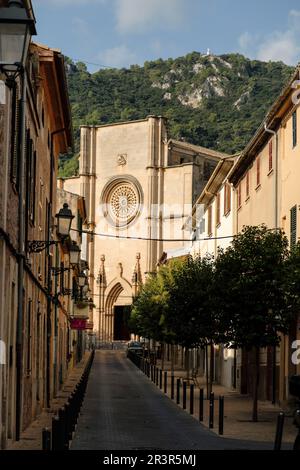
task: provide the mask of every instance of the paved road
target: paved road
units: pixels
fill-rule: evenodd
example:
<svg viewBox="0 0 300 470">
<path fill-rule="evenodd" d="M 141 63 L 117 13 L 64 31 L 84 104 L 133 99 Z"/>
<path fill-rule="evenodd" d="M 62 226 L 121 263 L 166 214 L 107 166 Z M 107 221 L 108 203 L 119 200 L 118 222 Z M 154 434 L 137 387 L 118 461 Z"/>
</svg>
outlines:
<svg viewBox="0 0 300 470">
<path fill-rule="evenodd" d="M 168 398 L 139 371 L 125 356 L 124 352 L 114 351 L 96 351 L 95 359 L 91 371 L 86 395 L 75 436 L 71 449 L 100 450 L 178 450 L 227 449 L 265 449 L 271 447 L 266 444 L 225 439 L 212 433 L 181 409 Z"/>
</svg>

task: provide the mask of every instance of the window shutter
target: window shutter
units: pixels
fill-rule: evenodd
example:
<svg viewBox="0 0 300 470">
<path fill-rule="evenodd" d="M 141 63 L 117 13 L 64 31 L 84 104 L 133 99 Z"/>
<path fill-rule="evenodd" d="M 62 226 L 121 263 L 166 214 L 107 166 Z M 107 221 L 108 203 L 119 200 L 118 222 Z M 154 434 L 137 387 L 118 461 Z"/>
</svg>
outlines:
<svg viewBox="0 0 300 470">
<path fill-rule="evenodd" d="M 273 167 L 273 144 L 272 139 L 269 143 L 269 171 L 271 171 Z"/>
<path fill-rule="evenodd" d="M 297 206 L 295 205 L 290 211 L 290 246 L 291 248 L 295 246 L 297 241 Z"/>
<path fill-rule="evenodd" d="M 256 168 L 257 170 L 257 186 L 261 185 L 260 184 L 260 157 L 258 157 L 257 160 Z"/>
<path fill-rule="evenodd" d="M 293 146 L 294 148 L 297 144 L 297 115 L 295 110 L 292 116 L 292 128 L 293 136 Z"/>
<path fill-rule="evenodd" d="M 217 194 L 216 203 L 216 225 L 219 225 L 221 221 L 220 218 L 220 193 Z"/>
<path fill-rule="evenodd" d="M 207 221 L 207 230 L 209 237 L 212 233 L 212 207 L 210 206 L 208 207 L 207 216 L 208 216 Z"/>
<path fill-rule="evenodd" d="M 18 187 L 18 167 L 20 147 L 19 148 L 20 142 L 19 138 L 20 136 L 20 107 L 19 90 L 17 85 L 13 88 L 12 101 L 12 107 L 11 130 L 11 155 L 10 176 L 13 183 Z"/>
<path fill-rule="evenodd" d="M 249 172 L 248 170 L 246 177 L 246 197 L 250 196 L 249 195 L 249 185 L 250 187 L 249 180 Z"/>
<path fill-rule="evenodd" d="M 241 182 L 238 187 L 238 208 L 242 207 L 241 206 L 242 196 L 241 186 Z"/>
<path fill-rule="evenodd" d="M 225 216 L 231 209 L 231 188 L 229 183 L 227 181 L 225 186 L 224 203 L 224 210 Z"/>
</svg>

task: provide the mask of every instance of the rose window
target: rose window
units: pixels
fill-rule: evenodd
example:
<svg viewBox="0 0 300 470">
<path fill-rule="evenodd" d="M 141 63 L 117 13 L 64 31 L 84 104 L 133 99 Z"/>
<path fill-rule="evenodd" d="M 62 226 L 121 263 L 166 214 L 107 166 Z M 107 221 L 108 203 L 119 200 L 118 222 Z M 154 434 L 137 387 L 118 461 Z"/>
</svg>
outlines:
<svg viewBox="0 0 300 470">
<path fill-rule="evenodd" d="M 134 189 L 128 184 L 121 184 L 115 188 L 112 192 L 110 196 L 110 200 L 111 210 L 114 216 L 118 219 L 123 221 L 127 221 L 133 217 L 136 213 L 138 209 L 138 197 Z"/>
<path fill-rule="evenodd" d="M 133 177 L 128 176 L 123 178 L 116 177 L 107 183 L 103 190 L 101 198 L 104 216 L 110 224 L 119 229 L 127 227 L 129 225 L 137 218 L 141 211 L 143 197 L 142 194 L 142 189 L 138 181 Z"/>
</svg>

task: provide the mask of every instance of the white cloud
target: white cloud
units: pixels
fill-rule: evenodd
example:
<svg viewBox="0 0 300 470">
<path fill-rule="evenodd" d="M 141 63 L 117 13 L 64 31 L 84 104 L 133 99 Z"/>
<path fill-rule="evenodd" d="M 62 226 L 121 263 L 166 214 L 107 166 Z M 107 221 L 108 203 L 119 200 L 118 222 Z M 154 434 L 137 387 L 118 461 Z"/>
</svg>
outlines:
<svg viewBox="0 0 300 470">
<path fill-rule="evenodd" d="M 239 45 L 242 51 L 247 51 L 251 45 L 253 40 L 253 39 L 252 35 L 248 32 L 244 32 L 238 39 Z"/>
<path fill-rule="evenodd" d="M 62 7 L 70 5 L 74 6 L 75 5 L 84 5 L 82 6 L 93 4 L 103 4 L 107 1 L 105 0 L 33 0 L 33 3 L 46 3 L 47 1 L 47 6 L 49 5 L 53 5 Z"/>
<path fill-rule="evenodd" d="M 98 59 L 105 65 L 119 68 L 124 67 L 128 67 L 128 66 L 136 63 L 137 59 L 135 54 L 131 51 L 129 49 L 126 45 L 120 45 L 106 50 L 98 55 Z"/>
<path fill-rule="evenodd" d="M 246 32 L 241 35 L 238 40 L 241 52 L 250 57 L 254 57 L 263 61 L 282 61 L 290 65 L 295 65 L 300 59 L 300 11 L 294 10 L 289 11 L 288 26 L 285 31 L 276 31 L 266 36 L 256 36 Z"/>
<path fill-rule="evenodd" d="M 285 32 L 276 32 L 270 37 L 263 42 L 260 46 L 257 53 L 257 58 L 260 60 L 266 61 L 270 60 L 275 61 L 282 61 L 290 65 L 295 65 L 300 59 L 300 53 L 299 38 L 297 39 L 293 31 L 287 31 Z"/>
<path fill-rule="evenodd" d="M 116 10 L 117 30 L 121 33 L 142 33 L 151 29 L 163 26 L 166 28 L 174 28 L 180 24 L 184 20 L 185 4 L 185 0 L 116 0 Z"/>
</svg>

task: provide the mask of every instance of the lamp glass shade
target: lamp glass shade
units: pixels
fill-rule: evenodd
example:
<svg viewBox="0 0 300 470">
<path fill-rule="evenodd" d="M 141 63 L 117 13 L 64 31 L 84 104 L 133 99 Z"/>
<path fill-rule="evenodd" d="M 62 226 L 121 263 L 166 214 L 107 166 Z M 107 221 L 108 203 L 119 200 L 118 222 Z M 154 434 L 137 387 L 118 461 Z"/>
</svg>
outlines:
<svg viewBox="0 0 300 470">
<path fill-rule="evenodd" d="M 24 68 L 28 52 L 29 45 L 31 40 L 31 36 L 36 34 L 35 23 L 34 19 L 28 16 L 26 9 L 24 7 L 24 2 L 17 0 L 9 2 L 8 7 L 0 7 L 0 64 L 5 64 L 5 72 L 14 72 L 22 65 Z"/>
<path fill-rule="evenodd" d="M 83 293 L 86 294 L 89 290 L 89 288 L 88 284 L 85 284 L 83 288 Z"/>
<path fill-rule="evenodd" d="M 79 287 L 84 287 L 85 285 L 86 280 L 86 276 L 84 274 L 80 274 L 78 277 L 78 283 Z"/>
<path fill-rule="evenodd" d="M 60 236 L 65 237 L 69 236 L 69 233 L 71 228 L 71 224 L 74 217 L 71 211 L 68 207 L 68 203 L 64 203 L 63 208 L 56 214 L 57 222 L 57 231 Z"/>
<path fill-rule="evenodd" d="M 70 249 L 70 264 L 73 265 L 79 265 L 80 255 L 80 250 L 78 246 L 76 245 L 71 248 Z"/>
<path fill-rule="evenodd" d="M 20 64 L 25 65 L 25 61 L 27 54 L 31 36 L 29 30 L 28 25 L 20 23 L 18 24 L 9 23 L 7 24 L 0 24 L 0 63 L 6 64 L 6 70 L 9 66 L 11 64 L 13 70 L 14 64 Z"/>
</svg>

